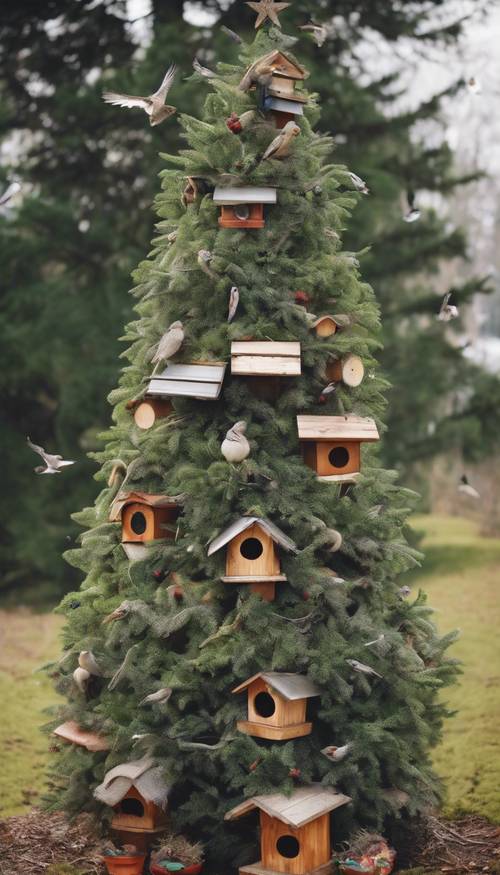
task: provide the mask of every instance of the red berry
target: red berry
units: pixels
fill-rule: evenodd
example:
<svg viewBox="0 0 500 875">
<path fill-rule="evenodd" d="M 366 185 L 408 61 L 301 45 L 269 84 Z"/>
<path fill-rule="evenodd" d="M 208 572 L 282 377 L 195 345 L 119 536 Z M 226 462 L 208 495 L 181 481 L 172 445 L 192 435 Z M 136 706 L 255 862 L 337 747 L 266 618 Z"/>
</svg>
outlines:
<svg viewBox="0 0 500 875">
<path fill-rule="evenodd" d="M 294 779 L 298 779 L 301 775 L 301 770 L 297 768 L 292 768 L 289 773 L 289 777 L 293 778 Z"/>
<path fill-rule="evenodd" d="M 321 394 L 318 399 L 318 403 L 323 404 L 327 403 L 327 396 L 326 396 L 323 394 Z"/>
<path fill-rule="evenodd" d="M 153 571 L 153 575 L 155 579 L 161 582 L 165 577 L 166 575 L 164 571 L 160 569 L 157 569 Z"/>
<path fill-rule="evenodd" d="M 299 290 L 295 292 L 294 298 L 296 303 L 305 307 L 306 308 L 310 301 L 310 297 L 308 293 L 302 290 Z"/>
<path fill-rule="evenodd" d="M 228 128 L 232 133 L 237 134 L 242 131 L 242 126 L 238 116 L 234 111 L 227 120 L 226 118 L 226 124 Z"/>
<path fill-rule="evenodd" d="M 310 598 L 310 594 L 308 591 L 304 591 L 303 594 L 303 600 L 308 601 Z"/>
</svg>

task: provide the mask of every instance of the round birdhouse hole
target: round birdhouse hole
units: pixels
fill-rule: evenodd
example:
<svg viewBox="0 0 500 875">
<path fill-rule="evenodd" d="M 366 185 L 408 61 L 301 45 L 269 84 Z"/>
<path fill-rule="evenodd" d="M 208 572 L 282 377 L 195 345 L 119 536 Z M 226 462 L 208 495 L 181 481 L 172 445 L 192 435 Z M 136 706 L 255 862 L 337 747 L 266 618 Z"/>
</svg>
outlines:
<svg viewBox="0 0 500 875">
<path fill-rule="evenodd" d="M 145 515 L 140 511 L 136 511 L 132 516 L 130 522 L 130 526 L 135 535 L 141 535 L 145 533 L 147 527 L 147 523 Z"/>
<path fill-rule="evenodd" d="M 246 559 L 252 561 L 256 560 L 263 554 L 263 546 L 260 540 L 254 537 L 249 537 L 242 542 L 240 546 L 240 554 Z"/>
<path fill-rule="evenodd" d="M 284 835 L 279 837 L 276 843 L 276 847 L 279 854 L 286 859 L 292 859 L 297 857 L 300 852 L 300 844 L 297 838 L 291 835 Z"/>
<path fill-rule="evenodd" d="M 349 452 L 346 447 L 339 446 L 334 448 L 329 452 L 328 457 L 330 464 L 335 468 L 339 469 L 343 468 L 348 464 L 350 457 Z"/>
<path fill-rule="evenodd" d="M 119 813 L 124 814 L 140 817 L 144 817 L 144 807 L 142 803 L 139 799 L 132 797 L 125 797 L 121 802 L 118 807 Z"/>
<path fill-rule="evenodd" d="M 262 691 L 255 696 L 253 704 L 256 712 L 261 718 L 269 718 L 274 715 L 276 708 L 276 703 L 270 693 Z"/>
<path fill-rule="evenodd" d="M 250 207 L 246 204 L 241 204 L 234 207 L 234 213 L 236 218 L 242 221 L 247 220 L 250 215 Z"/>
</svg>

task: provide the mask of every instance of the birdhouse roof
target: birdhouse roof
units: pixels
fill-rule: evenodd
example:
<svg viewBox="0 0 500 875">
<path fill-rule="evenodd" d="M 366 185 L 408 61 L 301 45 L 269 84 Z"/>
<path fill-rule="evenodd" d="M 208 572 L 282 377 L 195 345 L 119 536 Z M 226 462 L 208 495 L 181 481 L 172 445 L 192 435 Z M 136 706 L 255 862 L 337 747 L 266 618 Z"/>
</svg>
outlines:
<svg viewBox="0 0 500 875">
<path fill-rule="evenodd" d="M 211 542 L 208 549 L 208 556 L 210 556 L 234 539 L 238 535 L 255 524 L 261 527 L 272 539 L 276 543 L 285 549 L 291 552 L 297 553 L 298 549 L 293 541 L 289 538 L 276 526 L 269 520 L 252 516 L 244 516 L 234 522 Z"/>
<path fill-rule="evenodd" d="M 337 793 L 320 785 L 311 785 L 295 790 L 290 797 L 282 794 L 276 794 L 257 796 L 247 800 L 226 813 L 225 819 L 231 821 L 239 818 L 249 813 L 256 808 L 292 827 L 301 827 L 315 820 L 325 814 L 351 801 L 351 798 L 343 794 Z"/>
<path fill-rule="evenodd" d="M 75 721 L 67 721 L 54 729 L 53 734 L 58 737 L 83 747 L 92 752 L 110 750 L 110 743 L 106 738 L 93 731 L 81 729 Z"/>
<path fill-rule="evenodd" d="M 326 441 L 336 440 L 371 442 L 379 440 L 379 434 L 375 421 L 371 418 L 348 415 L 344 416 L 320 416 L 298 415 L 297 419 L 299 440 Z"/>
<path fill-rule="evenodd" d="M 278 50 L 276 50 L 269 55 L 268 62 L 269 66 L 279 65 L 286 69 L 282 72 L 278 71 L 273 75 L 282 76 L 299 80 L 303 80 L 309 76 L 309 72 L 294 59 L 293 58 Z"/>
<path fill-rule="evenodd" d="M 292 701 L 319 696 L 320 692 L 319 688 L 306 676 L 294 673 L 278 672 L 261 672 L 256 674 L 232 690 L 233 693 L 239 693 L 250 687 L 253 683 L 259 679 L 263 681 L 276 692 L 288 701 Z"/>
<path fill-rule="evenodd" d="M 273 204 L 277 202 L 277 189 L 268 187 L 254 187 L 250 186 L 244 187 L 233 187 L 217 186 L 214 191 L 213 196 L 214 203 L 221 205 L 232 205 L 256 203 L 269 203 Z"/>
<path fill-rule="evenodd" d="M 190 397 L 205 400 L 215 400 L 220 396 L 226 368 L 226 362 L 195 362 L 188 364 L 169 364 L 162 372 L 149 381 L 147 392 L 147 397 Z"/>
<path fill-rule="evenodd" d="M 103 781 L 94 791 L 95 798 L 109 806 L 113 806 L 119 803 L 133 786 L 147 802 L 151 802 L 162 808 L 166 808 L 170 787 L 166 784 L 161 767 L 155 766 L 153 760 L 147 756 L 139 760 L 118 765 L 106 773 Z"/>
<path fill-rule="evenodd" d="M 319 317 L 312 323 L 311 327 L 315 328 L 324 323 L 325 322 L 332 322 L 338 327 L 339 323 L 337 322 L 336 317 L 328 314 Z"/>
<path fill-rule="evenodd" d="M 152 507 L 178 507 L 179 501 L 172 497 L 163 495 L 149 494 L 138 492 L 130 492 L 128 493 L 118 493 L 111 506 L 109 520 L 113 522 L 121 519 L 122 512 L 125 506 L 132 503 L 142 504 Z"/>
<path fill-rule="evenodd" d="M 239 375 L 279 376 L 297 376 L 301 374 L 301 346 L 299 341 L 234 341 L 231 345 L 231 373 Z"/>
</svg>

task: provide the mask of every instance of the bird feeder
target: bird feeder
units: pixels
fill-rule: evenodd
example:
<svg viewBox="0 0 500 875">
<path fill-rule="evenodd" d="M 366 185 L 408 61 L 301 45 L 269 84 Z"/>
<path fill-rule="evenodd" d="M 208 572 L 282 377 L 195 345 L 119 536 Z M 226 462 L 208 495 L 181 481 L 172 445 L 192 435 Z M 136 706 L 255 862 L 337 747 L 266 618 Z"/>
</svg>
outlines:
<svg viewBox="0 0 500 875">
<path fill-rule="evenodd" d="M 312 723 L 306 721 L 307 699 L 320 695 L 320 690 L 306 677 L 295 673 L 262 672 L 255 675 L 234 689 L 232 693 L 239 693 L 246 690 L 248 695 L 248 721 L 238 721 L 237 726 L 239 731 L 249 735 L 278 741 L 305 736 L 312 732 Z"/>
<path fill-rule="evenodd" d="M 97 752 L 109 750 L 110 746 L 108 739 L 92 731 L 82 729 L 75 721 L 67 721 L 53 730 L 53 735 L 81 747 L 83 747 L 92 752 Z"/>
<path fill-rule="evenodd" d="M 187 364 L 168 364 L 162 373 L 154 376 L 149 382 L 147 392 L 148 399 L 156 401 L 170 397 L 178 397 L 195 398 L 201 400 L 217 400 L 220 395 L 226 368 L 226 362 L 195 362 Z"/>
<path fill-rule="evenodd" d="M 260 833 L 261 859 L 258 863 L 240 867 L 239 875 L 274 875 L 278 873 L 289 873 L 293 875 L 328 875 L 331 871 L 330 813 L 337 808 L 350 802 L 349 797 L 318 785 L 312 785 L 295 790 L 290 796 L 275 794 L 252 797 L 226 813 L 225 819 L 232 822 L 256 809 L 260 812 Z"/>
<path fill-rule="evenodd" d="M 270 56 L 269 65 L 273 70 L 271 84 L 262 90 L 261 107 L 264 111 L 272 113 L 277 127 L 281 129 L 298 115 L 303 116 L 303 106 L 307 101 L 307 97 L 296 91 L 297 82 L 304 81 L 310 74 L 300 65 L 280 51 L 276 51 Z"/>
<path fill-rule="evenodd" d="M 143 430 L 148 430 L 160 419 L 167 417 L 173 412 L 173 407 L 171 402 L 167 399 L 158 398 L 145 396 L 143 399 L 129 402 L 126 406 L 133 414 L 136 425 Z"/>
<path fill-rule="evenodd" d="M 354 482 L 360 472 L 361 460 L 360 446 L 362 442 L 372 442 L 380 440 L 374 419 L 351 415 L 343 416 L 317 416 L 301 415 L 297 417 L 299 439 L 305 464 L 317 472 L 318 480 L 344 482 Z"/>
<path fill-rule="evenodd" d="M 275 584 L 288 579 L 281 571 L 278 547 L 294 553 L 298 552 L 295 544 L 281 530 L 268 520 L 250 516 L 245 516 L 236 521 L 210 543 L 208 557 L 227 545 L 225 575 L 221 579 L 226 583 L 249 584 L 252 591 L 260 594 L 265 601 L 273 601 L 275 596 Z"/>
<path fill-rule="evenodd" d="M 122 527 L 122 540 L 124 544 L 145 543 L 155 540 L 165 538 L 173 539 L 174 535 L 168 528 L 175 523 L 180 511 L 178 502 L 169 496 L 148 494 L 136 492 L 119 493 L 113 502 L 110 513 L 110 521 L 121 521 Z"/>
<path fill-rule="evenodd" d="M 120 833 L 120 837 L 131 834 L 139 836 L 144 834 L 153 835 L 164 830 L 167 823 L 166 811 L 168 800 L 169 788 L 165 781 L 162 768 L 155 766 L 151 758 L 145 757 L 140 760 L 118 765 L 106 774 L 102 783 L 94 791 L 94 795 L 97 800 L 113 808 L 114 813 L 111 822 L 111 828 Z M 133 843 L 137 844 L 135 837 Z"/>
<path fill-rule="evenodd" d="M 275 204 L 277 200 L 277 192 L 276 188 L 252 187 L 223 187 L 217 186 L 214 191 L 213 198 L 214 203 L 221 207 L 221 214 L 219 220 L 219 225 L 224 228 L 241 229 L 258 229 L 265 227 L 264 204 Z"/>
</svg>

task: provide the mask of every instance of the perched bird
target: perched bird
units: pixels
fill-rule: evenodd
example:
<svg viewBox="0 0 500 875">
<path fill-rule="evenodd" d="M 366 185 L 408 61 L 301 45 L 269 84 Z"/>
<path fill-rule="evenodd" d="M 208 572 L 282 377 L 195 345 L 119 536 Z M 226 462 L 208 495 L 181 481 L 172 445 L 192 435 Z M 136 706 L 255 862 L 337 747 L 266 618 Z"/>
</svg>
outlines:
<svg viewBox="0 0 500 875">
<path fill-rule="evenodd" d="M 281 29 L 281 25 L 278 16 L 279 13 L 283 11 L 291 5 L 289 2 L 274 2 L 274 0 L 258 0 L 258 2 L 252 2 L 252 0 L 247 0 L 246 4 L 254 11 L 258 13 L 258 16 L 255 23 L 255 29 L 258 29 L 268 18 L 274 24 Z"/>
<path fill-rule="evenodd" d="M 293 139 L 301 133 L 300 128 L 294 121 L 288 121 L 284 127 L 268 146 L 262 157 L 262 161 L 272 158 L 279 159 L 286 157 L 289 152 L 289 147 Z"/>
<path fill-rule="evenodd" d="M 328 36 L 328 29 L 326 26 L 314 23 L 315 22 L 311 19 L 307 24 L 298 26 L 300 30 L 311 33 L 316 44 L 319 48 L 323 46 Z"/>
<path fill-rule="evenodd" d="M 232 286 L 229 296 L 228 314 L 227 321 L 229 323 L 231 323 L 237 311 L 239 303 L 240 296 L 238 287 Z"/>
<path fill-rule="evenodd" d="M 330 542 L 329 551 L 332 552 L 337 552 L 341 548 L 343 540 L 341 533 L 336 530 L 327 527 L 326 531 L 329 537 Z"/>
<path fill-rule="evenodd" d="M 181 321 L 174 321 L 169 327 L 160 340 L 153 355 L 150 360 L 155 365 L 154 374 L 161 363 L 173 357 L 180 349 L 185 337 L 183 325 Z"/>
<path fill-rule="evenodd" d="M 401 587 L 400 587 L 398 591 L 398 595 L 403 599 L 409 596 L 411 592 L 411 588 L 409 586 L 405 585 Z"/>
<path fill-rule="evenodd" d="M 365 181 L 361 179 L 358 175 L 350 171 L 348 174 L 356 190 L 363 194 L 369 194 L 369 189 Z"/>
<path fill-rule="evenodd" d="M 460 493 L 466 495 L 471 498 L 478 499 L 480 498 L 480 493 L 473 487 L 469 484 L 467 476 L 465 474 L 460 478 L 460 482 L 457 488 Z"/>
<path fill-rule="evenodd" d="M 221 31 L 225 33 L 231 40 L 237 44 L 242 44 L 242 38 L 235 32 L 229 28 L 224 25 L 221 27 Z"/>
<path fill-rule="evenodd" d="M 233 464 L 241 462 L 249 456 L 250 452 L 250 444 L 245 436 L 246 426 L 246 421 L 238 421 L 228 431 L 224 440 L 221 445 L 221 450 L 222 454 L 228 462 Z"/>
<path fill-rule="evenodd" d="M 270 65 L 270 61 L 275 53 L 269 53 L 256 60 L 248 69 L 245 73 L 238 87 L 240 91 L 246 92 L 254 85 L 258 85 L 268 87 L 272 81 L 273 72 L 284 72 L 283 64 L 274 67 Z"/>
<path fill-rule="evenodd" d="M 407 208 L 404 213 L 403 220 L 407 223 L 412 223 L 420 219 L 421 211 L 416 207 L 415 202 L 415 192 L 409 189 L 406 194 L 407 204 Z"/>
<path fill-rule="evenodd" d="M 199 60 L 195 57 L 193 61 L 193 67 L 195 71 L 201 76 L 208 79 L 216 78 L 216 73 L 210 69 L 202 65 Z"/>
<path fill-rule="evenodd" d="M 449 292 L 444 296 L 437 319 L 440 321 L 448 322 L 455 318 L 459 317 L 459 311 L 457 306 L 449 304 L 449 301 L 451 296 L 451 292 Z"/>
<path fill-rule="evenodd" d="M 328 385 L 323 388 L 321 392 L 321 396 L 326 396 L 336 391 L 336 383 L 331 381 Z"/>
<path fill-rule="evenodd" d="M 321 753 L 325 756 L 332 762 L 338 762 L 345 758 L 345 757 L 352 748 L 352 743 L 346 743 L 345 745 L 338 747 L 331 745 L 326 747 L 321 750 Z"/>
<path fill-rule="evenodd" d="M 467 80 L 467 88 L 470 93 L 475 94 L 481 94 L 482 88 L 480 81 L 476 77 L 472 76 Z"/>
<path fill-rule="evenodd" d="M 354 671 L 371 676 L 374 676 L 382 679 L 383 676 L 369 666 L 355 659 L 347 659 L 346 662 L 352 667 Z"/>
<path fill-rule="evenodd" d="M 176 112 L 176 108 L 165 104 L 166 97 L 173 83 L 176 73 L 176 67 L 173 63 L 169 68 L 158 90 L 154 93 L 146 97 L 123 94 L 112 92 L 103 92 L 103 99 L 106 103 L 127 108 L 141 108 L 146 112 L 150 119 L 150 125 L 155 126 L 159 124 Z"/>
<path fill-rule="evenodd" d="M 74 670 L 73 674 L 73 678 L 79 690 L 85 695 L 87 691 L 87 686 L 89 681 L 91 677 L 91 673 L 85 669 L 79 666 Z"/>
<path fill-rule="evenodd" d="M 102 676 L 102 673 L 95 658 L 94 654 L 90 651 L 81 651 L 79 655 L 78 660 L 79 666 L 89 673 L 89 675 Z"/>
<path fill-rule="evenodd" d="M 11 183 L 0 197 L 0 206 L 6 205 L 15 195 L 21 191 L 21 186 L 19 182 L 15 181 Z"/>
<path fill-rule="evenodd" d="M 151 704 L 163 704 L 167 702 L 170 698 L 173 691 L 171 687 L 167 687 L 161 689 L 156 692 L 150 694 L 143 698 L 139 703 L 140 706 Z"/>
<path fill-rule="evenodd" d="M 103 624 L 108 624 L 124 618 L 130 613 L 131 607 L 131 603 L 127 601 L 124 601 L 114 610 L 109 614 L 104 617 L 102 621 Z"/>
<path fill-rule="evenodd" d="M 46 466 L 38 466 L 33 469 L 38 474 L 51 474 L 60 473 L 61 469 L 64 467 L 75 464 L 74 461 L 63 460 L 62 456 L 57 454 L 48 454 L 42 447 L 32 443 L 29 437 L 27 437 L 28 446 L 35 452 L 40 455 Z"/>
<path fill-rule="evenodd" d="M 377 638 L 372 641 L 365 643 L 364 646 L 367 647 L 382 643 L 385 639 L 385 637 L 384 633 L 381 633 Z"/>
<path fill-rule="evenodd" d="M 209 265 L 212 260 L 212 254 L 209 250 L 201 249 L 198 253 L 197 260 L 200 267 L 205 273 L 213 279 L 216 278 L 216 274 L 210 269 Z"/>
</svg>

